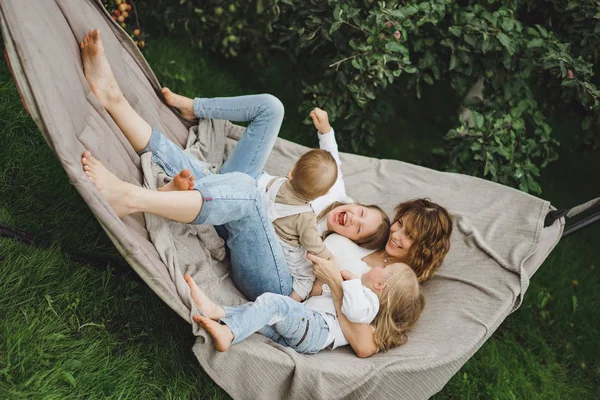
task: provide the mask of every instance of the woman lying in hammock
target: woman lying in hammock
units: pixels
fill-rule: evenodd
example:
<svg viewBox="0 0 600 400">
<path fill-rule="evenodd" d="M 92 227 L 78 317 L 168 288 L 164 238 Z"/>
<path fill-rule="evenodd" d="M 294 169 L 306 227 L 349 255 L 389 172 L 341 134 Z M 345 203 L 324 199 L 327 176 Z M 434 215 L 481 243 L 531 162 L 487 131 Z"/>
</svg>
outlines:
<svg viewBox="0 0 600 400">
<path fill-rule="evenodd" d="M 137 212 L 148 212 L 183 223 L 223 225 L 229 235 L 227 243 L 230 250 L 233 281 L 247 298 L 254 299 L 266 292 L 288 295 L 292 292 L 292 279 L 272 226 L 267 219 L 256 182 L 261 176 L 266 161 L 274 145 L 283 117 L 283 105 L 271 95 L 246 96 L 233 98 L 189 99 L 164 90 L 165 98 L 168 104 L 177 108 L 185 118 L 211 118 L 250 122 L 232 153 L 217 174 L 212 174 L 205 164 L 190 157 L 142 119 L 128 103 L 115 80 L 103 48 L 99 30 L 89 32 L 81 44 L 84 71 L 90 87 L 138 153 L 152 152 L 153 160 L 163 168 L 168 175 L 175 176 L 187 168 L 195 177 L 194 190 L 178 191 L 152 191 L 121 181 L 88 152 L 84 153 L 82 160 L 84 170 L 120 217 Z M 383 266 L 397 262 L 407 262 L 415 271 L 421 281 L 432 276 L 449 249 L 449 238 L 452 228 L 451 220 L 446 210 L 424 199 L 400 204 L 385 248 L 366 255 L 360 260 L 370 267 Z M 356 242 L 374 234 L 385 221 L 382 215 L 375 209 L 356 204 L 345 204 L 329 210 L 324 217 L 326 230 L 336 232 Z M 372 330 L 368 324 L 355 324 L 340 316 L 340 323 L 349 342 L 359 356 L 369 356 L 376 351 Z M 342 287 L 330 287 L 334 293 Z"/>
</svg>

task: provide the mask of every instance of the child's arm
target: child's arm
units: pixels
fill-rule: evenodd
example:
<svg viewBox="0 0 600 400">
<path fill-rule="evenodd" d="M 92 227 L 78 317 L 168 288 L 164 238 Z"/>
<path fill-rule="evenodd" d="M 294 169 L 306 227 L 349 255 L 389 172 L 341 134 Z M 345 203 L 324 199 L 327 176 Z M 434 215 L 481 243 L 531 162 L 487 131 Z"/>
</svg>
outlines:
<svg viewBox="0 0 600 400">
<path fill-rule="evenodd" d="M 316 217 L 313 213 L 310 218 L 307 217 L 299 218 L 298 221 L 297 231 L 299 235 L 299 243 L 308 253 L 327 259 L 331 258 L 333 254 L 325 245 L 317 229 Z"/>
<path fill-rule="evenodd" d="M 338 176 L 334 185 L 326 196 L 330 197 L 336 194 L 343 197 L 346 196 L 346 191 L 341 168 L 342 163 L 339 153 L 334 131 L 329 124 L 327 112 L 316 107 L 310 114 L 315 127 L 318 131 L 319 145 L 320 149 L 328 151 L 332 155 L 336 162 L 338 169 Z"/>
<path fill-rule="evenodd" d="M 347 317 L 349 321 L 356 323 L 371 323 L 379 311 L 379 300 L 377 296 L 374 292 L 362 285 L 361 279 L 357 279 L 346 280 L 341 283 L 343 294 L 343 300 L 341 310 L 343 314 Z"/>
<path fill-rule="evenodd" d="M 316 108 L 309 114 L 313 121 L 314 126 L 318 130 L 319 144 L 320 149 L 330 152 L 334 158 L 338 166 L 338 168 L 341 167 L 341 160 L 339 156 L 339 153 L 334 131 L 329 124 L 327 112 L 318 108 Z"/>
</svg>

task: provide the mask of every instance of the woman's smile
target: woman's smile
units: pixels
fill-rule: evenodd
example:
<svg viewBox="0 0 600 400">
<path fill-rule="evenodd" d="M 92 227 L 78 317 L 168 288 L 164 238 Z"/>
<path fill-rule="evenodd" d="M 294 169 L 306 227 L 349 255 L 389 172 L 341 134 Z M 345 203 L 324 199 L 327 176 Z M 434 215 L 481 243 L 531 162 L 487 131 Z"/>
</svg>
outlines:
<svg viewBox="0 0 600 400">
<path fill-rule="evenodd" d="M 394 246 L 398 248 L 402 248 L 402 247 L 398 242 L 394 241 L 392 237 L 390 235 L 389 243 Z"/>
</svg>

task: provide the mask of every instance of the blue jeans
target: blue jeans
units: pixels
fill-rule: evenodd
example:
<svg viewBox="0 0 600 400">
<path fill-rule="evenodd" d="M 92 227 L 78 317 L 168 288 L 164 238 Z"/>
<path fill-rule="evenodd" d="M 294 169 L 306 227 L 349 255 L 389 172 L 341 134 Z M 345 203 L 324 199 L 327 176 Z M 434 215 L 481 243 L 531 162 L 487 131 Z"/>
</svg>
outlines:
<svg viewBox="0 0 600 400">
<path fill-rule="evenodd" d="M 276 140 L 283 118 L 283 105 L 273 96 L 265 94 L 227 98 L 203 99 L 194 99 L 194 112 L 198 118 L 226 119 L 236 121 L 250 121 L 235 149 L 217 174 L 213 174 L 206 164 L 190 156 L 155 129 L 147 146 L 140 154 L 152 152 L 153 161 L 163 168 L 171 178 L 184 169 L 190 169 L 195 177 L 195 189 L 202 194 L 204 202 L 200 213 L 192 223 L 223 226 L 228 232 L 227 244 L 230 250 L 232 278 L 237 287 L 251 301 L 266 291 L 288 296 L 292 291 L 292 278 L 276 234 L 267 216 L 255 179 L 259 177 Z"/>
<path fill-rule="evenodd" d="M 318 313 L 310 309 L 306 306 L 288 297 L 271 293 L 265 293 L 258 297 L 255 302 L 237 306 L 231 306 L 223 307 L 226 317 L 220 321 L 227 325 L 233 333 L 234 337 L 232 345 L 245 339 L 253 333 L 257 332 L 270 338 L 281 345 L 292 348 L 298 352 L 308 354 L 315 353 L 323 349 L 329 333 L 329 328 L 324 318 Z"/>
</svg>

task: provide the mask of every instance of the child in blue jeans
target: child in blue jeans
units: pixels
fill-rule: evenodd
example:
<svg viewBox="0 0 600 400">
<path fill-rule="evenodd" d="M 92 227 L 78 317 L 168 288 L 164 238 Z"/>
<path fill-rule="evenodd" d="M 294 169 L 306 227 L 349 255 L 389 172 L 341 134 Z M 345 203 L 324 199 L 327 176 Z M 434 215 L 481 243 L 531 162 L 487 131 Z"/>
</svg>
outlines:
<svg viewBox="0 0 600 400">
<path fill-rule="evenodd" d="M 416 276 L 410 267 L 401 263 L 372 268 L 359 279 L 344 270 L 339 274 L 347 280 L 342 281 L 343 299 L 334 299 L 325 284 L 323 295 L 315 296 L 303 303 L 299 303 L 287 296 L 270 293 L 265 293 L 259 296 L 256 301 L 237 306 L 220 306 L 211 301 L 197 285 L 189 275 L 184 276 L 190 288 L 192 298 L 205 316 L 194 315 L 194 320 L 210 334 L 218 351 L 224 352 L 233 344 L 240 342 L 256 332 L 268 337 L 279 344 L 293 349 L 300 353 L 310 354 L 316 353 L 325 348 L 335 348 L 349 343 L 343 333 L 336 314 L 335 300 L 342 300 L 342 312 L 351 322 L 364 323 L 373 323 L 375 342 L 379 350 L 384 351 L 404 343 L 407 332 L 416 321 L 424 306 L 424 297 Z"/>
</svg>

